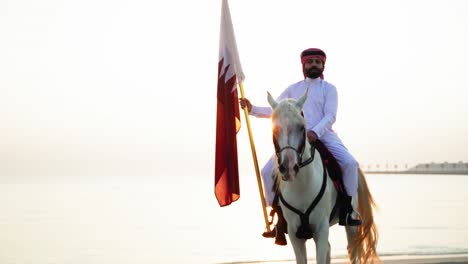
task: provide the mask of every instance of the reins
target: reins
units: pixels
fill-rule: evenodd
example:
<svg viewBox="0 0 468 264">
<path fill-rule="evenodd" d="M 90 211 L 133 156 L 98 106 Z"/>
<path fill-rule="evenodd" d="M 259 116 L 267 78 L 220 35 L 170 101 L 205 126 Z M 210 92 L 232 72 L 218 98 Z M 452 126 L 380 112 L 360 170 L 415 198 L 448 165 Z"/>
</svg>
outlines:
<svg viewBox="0 0 468 264">
<path fill-rule="evenodd" d="M 306 166 L 311 163 L 314 159 L 315 153 L 315 147 L 312 142 L 310 146 L 310 148 L 311 155 L 308 159 L 303 162 L 301 158 L 301 160 L 299 164 L 300 169 L 301 168 Z"/>
<path fill-rule="evenodd" d="M 311 147 L 310 149 L 311 155 L 307 160 L 303 161 L 302 162 L 302 158 L 303 152 L 300 153 L 297 149 L 289 145 L 282 148 L 276 152 L 277 157 L 279 157 L 280 154 L 283 150 L 290 149 L 294 150 L 297 154 L 299 158 L 300 161 L 298 165 L 299 165 L 299 169 L 300 168 L 304 167 L 311 163 L 314 159 L 315 153 L 315 147 L 311 142 Z"/>
</svg>

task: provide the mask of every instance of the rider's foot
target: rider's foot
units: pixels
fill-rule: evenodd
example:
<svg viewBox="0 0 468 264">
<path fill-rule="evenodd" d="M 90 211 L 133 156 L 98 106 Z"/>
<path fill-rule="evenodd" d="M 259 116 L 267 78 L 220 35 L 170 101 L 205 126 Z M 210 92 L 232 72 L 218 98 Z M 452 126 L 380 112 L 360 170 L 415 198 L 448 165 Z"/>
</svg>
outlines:
<svg viewBox="0 0 468 264">
<path fill-rule="evenodd" d="M 356 219 L 352 217 L 352 213 L 348 213 L 345 215 L 340 216 L 339 223 L 339 225 L 346 226 L 357 226 L 362 224 L 362 222 L 360 219 Z"/>
<path fill-rule="evenodd" d="M 346 226 L 357 226 L 362 224 L 362 219 L 358 212 L 354 210 L 352 203 L 352 197 L 347 195 L 348 194 L 344 193 L 341 196 L 342 202 L 341 209 L 340 207 L 339 221 L 339 225 Z"/>
<path fill-rule="evenodd" d="M 287 243 L 286 237 L 284 232 L 279 232 L 277 226 L 270 231 L 265 231 L 262 235 L 263 237 L 270 238 L 275 238 L 275 244 L 283 246 L 288 244 Z"/>
<path fill-rule="evenodd" d="M 275 238 L 275 244 L 282 246 L 288 245 L 287 244 L 287 242 L 286 237 L 284 233 L 278 233 Z"/>
<path fill-rule="evenodd" d="M 263 237 L 268 238 L 274 238 L 276 235 L 276 227 L 274 228 L 270 231 L 265 231 L 262 235 Z"/>
<path fill-rule="evenodd" d="M 287 245 L 287 242 L 285 234 L 287 233 L 287 224 L 281 213 L 279 216 L 279 218 L 278 222 L 275 226 L 271 231 L 265 231 L 262 235 L 263 237 L 270 238 L 275 238 L 275 244 L 280 245 Z"/>
</svg>

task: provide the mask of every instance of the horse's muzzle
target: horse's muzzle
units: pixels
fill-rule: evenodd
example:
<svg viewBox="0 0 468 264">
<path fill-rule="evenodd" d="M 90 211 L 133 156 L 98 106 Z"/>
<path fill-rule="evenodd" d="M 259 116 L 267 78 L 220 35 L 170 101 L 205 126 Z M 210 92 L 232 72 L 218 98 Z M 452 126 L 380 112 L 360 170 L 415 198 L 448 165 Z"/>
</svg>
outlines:
<svg viewBox="0 0 468 264">
<path fill-rule="evenodd" d="M 300 160 L 300 156 L 295 154 L 297 154 L 297 152 L 291 147 L 287 147 L 289 148 L 284 148 L 283 151 L 282 155 L 278 155 L 278 169 L 282 176 L 282 180 L 285 181 L 292 181 L 296 178 L 295 177 L 299 171 L 300 167 L 298 163 L 298 160 Z"/>
<path fill-rule="evenodd" d="M 280 164 L 278 168 L 282 176 L 282 180 L 284 181 L 288 181 L 293 179 L 295 178 L 290 176 L 294 176 L 298 173 L 300 168 L 298 164 L 295 164 L 293 167 L 293 171 L 290 170 L 288 165 Z"/>
</svg>

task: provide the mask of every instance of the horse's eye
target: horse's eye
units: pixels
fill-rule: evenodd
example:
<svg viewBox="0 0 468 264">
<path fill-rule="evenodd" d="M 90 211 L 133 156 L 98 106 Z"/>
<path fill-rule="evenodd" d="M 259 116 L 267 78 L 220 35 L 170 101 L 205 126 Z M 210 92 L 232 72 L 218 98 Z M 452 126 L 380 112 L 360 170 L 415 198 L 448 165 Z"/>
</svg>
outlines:
<svg viewBox="0 0 468 264">
<path fill-rule="evenodd" d="M 297 128 L 299 128 L 299 131 L 304 132 L 305 132 L 305 127 L 301 125 Z"/>
</svg>

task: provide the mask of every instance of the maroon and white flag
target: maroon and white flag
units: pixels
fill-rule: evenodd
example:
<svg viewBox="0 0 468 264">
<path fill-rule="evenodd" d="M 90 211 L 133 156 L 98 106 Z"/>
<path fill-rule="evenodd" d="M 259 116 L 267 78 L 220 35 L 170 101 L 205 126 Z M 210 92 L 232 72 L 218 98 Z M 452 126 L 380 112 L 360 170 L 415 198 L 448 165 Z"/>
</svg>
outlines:
<svg viewBox="0 0 468 264">
<path fill-rule="evenodd" d="M 237 84 L 244 80 L 244 75 L 241 66 L 238 53 L 228 4 L 227 0 L 223 0 L 222 5 L 219 54 L 218 71 L 217 100 L 216 146 L 215 159 L 215 195 L 220 206 L 226 206 L 239 199 L 240 195 L 236 135 L 240 128 L 240 117 L 237 90 Z"/>
</svg>

